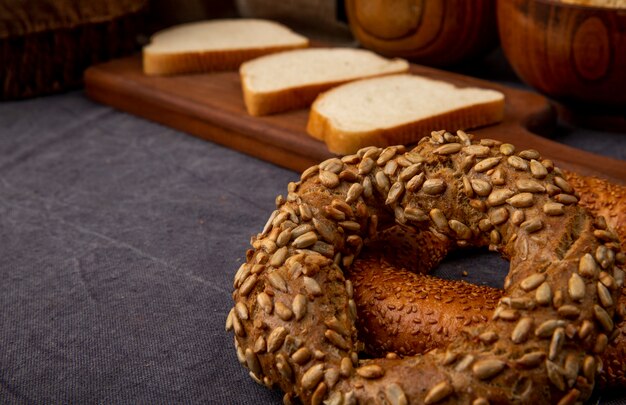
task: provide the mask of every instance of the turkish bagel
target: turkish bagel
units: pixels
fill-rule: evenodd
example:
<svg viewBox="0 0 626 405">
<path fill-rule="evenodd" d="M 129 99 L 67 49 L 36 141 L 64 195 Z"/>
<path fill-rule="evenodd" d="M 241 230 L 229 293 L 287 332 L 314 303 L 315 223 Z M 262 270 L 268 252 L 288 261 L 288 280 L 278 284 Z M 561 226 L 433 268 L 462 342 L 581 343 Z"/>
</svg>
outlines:
<svg viewBox="0 0 626 405">
<path fill-rule="evenodd" d="M 615 305 L 625 274 L 614 262 L 605 269 L 593 256 L 598 249 L 610 251 L 612 257 L 618 257 L 618 238 L 605 224 L 577 204 L 578 198 L 560 170 L 533 150 L 516 151 L 514 146 L 487 139 L 474 143 L 467 134 L 438 131 L 407 152 L 403 146 L 363 149 L 354 155 L 329 159 L 304 171 L 299 182 L 289 184 L 287 197 L 277 199 L 278 209 L 273 212 L 261 233 L 252 238 L 252 247 L 235 276 L 233 298 L 236 304 L 227 317 L 226 328 L 234 330 L 237 355 L 254 380 L 269 387 L 278 386 L 284 391 L 287 404 L 297 397 L 306 404 L 405 403 L 436 403 L 453 402 L 479 404 L 520 402 L 572 404 L 590 398 L 600 356 L 614 334 Z M 359 358 L 362 347 L 354 324 L 358 316 L 353 286 L 344 274 L 367 240 L 398 223 L 419 233 L 427 231 L 454 246 L 489 246 L 511 261 L 501 300 L 495 302 L 489 322 L 463 327 L 451 344 L 421 355 L 407 357 Z M 419 253 L 423 258 L 441 251 L 436 244 L 424 244 Z M 565 305 L 578 309 L 580 315 L 574 319 L 557 311 Z"/>
</svg>

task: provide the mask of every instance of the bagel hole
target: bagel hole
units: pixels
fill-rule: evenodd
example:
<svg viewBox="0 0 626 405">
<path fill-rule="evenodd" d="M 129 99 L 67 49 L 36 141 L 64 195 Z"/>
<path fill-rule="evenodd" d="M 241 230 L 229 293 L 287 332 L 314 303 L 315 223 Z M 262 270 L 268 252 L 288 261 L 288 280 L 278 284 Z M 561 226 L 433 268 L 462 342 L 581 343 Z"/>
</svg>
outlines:
<svg viewBox="0 0 626 405">
<path fill-rule="evenodd" d="M 502 289 L 504 284 L 504 280 L 509 271 L 509 262 L 501 257 L 499 253 L 490 251 L 485 248 L 465 248 L 452 251 L 445 257 L 441 263 L 432 270 L 430 274 L 443 279 L 458 280 L 463 280 L 472 284 L 481 285 Z"/>
</svg>

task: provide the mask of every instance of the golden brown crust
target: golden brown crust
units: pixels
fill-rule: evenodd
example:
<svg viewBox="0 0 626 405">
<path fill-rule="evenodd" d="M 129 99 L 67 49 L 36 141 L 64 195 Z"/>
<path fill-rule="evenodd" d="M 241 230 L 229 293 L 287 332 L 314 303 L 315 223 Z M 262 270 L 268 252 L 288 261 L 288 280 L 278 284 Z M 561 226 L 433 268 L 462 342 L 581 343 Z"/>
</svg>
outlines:
<svg viewBox="0 0 626 405">
<path fill-rule="evenodd" d="M 432 128 L 451 127 L 471 129 L 499 122 L 503 119 L 503 99 L 471 106 L 429 117 L 429 118 L 386 129 L 375 128 L 370 131 L 363 131 L 355 133 L 337 128 L 330 119 L 319 112 L 313 102 L 307 124 L 307 133 L 317 139 L 324 141 L 331 152 L 342 155 L 355 153 L 359 149 L 369 146 L 385 147 L 391 145 L 416 143 L 422 136 L 427 136 Z"/>
<path fill-rule="evenodd" d="M 288 398 L 299 397 L 303 403 L 374 403 L 383 399 L 393 403 L 572 403 L 588 399 L 593 388 L 599 355 L 603 353 L 614 330 L 617 297 L 625 274 L 611 262 L 603 269 L 593 256 L 598 249 L 619 250 L 614 233 L 576 204 L 577 198 L 570 193 L 560 170 L 541 163 L 540 153 L 532 150 L 516 152 L 514 146 L 484 139 L 473 143 L 462 130 L 456 134 L 433 132 L 408 153 L 403 146 L 381 149 L 373 147 L 360 150 L 356 155 L 330 159 L 303 172 L 300 182 L 289 184 L 287 197 L 276 201 L 278 206 L 261 233 L 254 237 L 246 260 L 235 276 L 233 297 L 235 305 L 227 317 L 226 328 L 235 332 L 235 344 L 240 362 L 250 369 L 252 378 L 268 386 L 280 386 Z M 511 266 L 505 281 L 503 298 L 499 301 L 487 324 L 464 326 L 450 345 L 423 355 L 403 358 L 367 359 L 358 357 L 361 346 L 355 325 L 358 317 L 353 286 L 345 277 L 342 269 L 350 266 L 367 241 L 398 222 L 417 231 L 428 231 L 460 246 L 489 246 L 510 260 Z M 556 187 L 561 191 L 557 195 L 547 192 Z"/>
<path fill-rule="evenodd" d="M 240 49 L 200 52 L 166 53 L 155 53 L 144 50 L 142 54 L 143 58 L 143 70 L 146 75 L 163 76 L 179 74 L 198 73 L 232 70 L 237 70 L 241 64 L 247 61 L 258 57 L 277 52 L 308 47 L 308 43 L 294 45 L 245 49 Z"/>
</svg>

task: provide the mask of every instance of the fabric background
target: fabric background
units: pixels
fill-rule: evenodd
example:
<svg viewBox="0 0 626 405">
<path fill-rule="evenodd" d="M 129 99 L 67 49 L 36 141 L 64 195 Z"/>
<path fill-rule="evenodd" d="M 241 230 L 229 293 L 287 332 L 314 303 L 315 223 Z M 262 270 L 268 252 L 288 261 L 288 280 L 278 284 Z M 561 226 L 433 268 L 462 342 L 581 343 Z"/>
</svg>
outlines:
<svg viewBox="0 0 626 405">
<path fill-rule="evenodd" d="M 232 334 L 224 331 L 225 318 L 231 307 L 232 277 L 243 259 L 251 235 L 259 231 L 274 207 L 274 196 L 286 193 L 287 182 L 298 179 L 298 174 L 89 101 L 80 91 L 59 96 L 0 104 L 0 404 L 103 403 L 281 404 L 282 393 L 256 385 L 236 360 Z M 496 255 L 473 252 L 449 258 L 435 274 L 458 278 L 463 270 L 470 271 L 467 280 L 499 286 L 508 265 Z M 626 160 L 625 135 L 563 129 L 557 140 Z M 603 395 L 602 404 L 626 403 L 626 395 L 615 392 Z"/>
</svg>

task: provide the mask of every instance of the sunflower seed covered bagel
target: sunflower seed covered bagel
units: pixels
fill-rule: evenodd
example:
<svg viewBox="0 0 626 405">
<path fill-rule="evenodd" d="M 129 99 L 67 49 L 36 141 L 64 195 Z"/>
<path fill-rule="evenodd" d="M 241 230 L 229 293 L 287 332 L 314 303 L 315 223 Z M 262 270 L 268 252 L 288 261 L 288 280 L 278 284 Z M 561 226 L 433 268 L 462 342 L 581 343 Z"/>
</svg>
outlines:
<svg viewBox="0 0 626 405">
<path fill-rule="evenodd" d="M 618 288 L 623 284 L 624 273 L 615 267 L 601 268 L 592 255 L 601 246 L 612 250 L 617 237 L 577 204 L 577 198 L 557 168 L 533 150 L 516 152 L 514 146 L 489 139 L 474 143 L 462 130 L 455 135 L 441 131 L 423 140 L 409 152 L 403 146 L 361 149 L 356 155 L 330 159 L 306 170 L 298 183 L 289 183 L 287 198 L 277 198 L 277 207 L 261 233 L 254 237 L 246 261 L 235 274 L 233 298 L 236 304 L 227 317 L 226 327 L 235 331 L 235 344 L 240 362 L 249 369 L 253 379 L 269 387 L 278 385 L 285 393 L 286 402 L 297 396 L 304 404 L 409 403 L 573 403 L 587 399 L 592 392 L 597 358 L 605 349 L 613 330 Z M 343 271 L 361 251 L 364 241 L 398 222 L 418 231 L 428 230 L 460 246 L 491 246 L 510 260 L 510 270 L 505 280 L 503 297 L 496 305 L 489 323 L 464 328 L 452 344 L 424 355 L 400 358 L 360 359 L 355 322 L 357 315 L 351 282 L 346 282 Z M 577 320 L 559 315 L 558 307 L 568 304 L 581 310 Z M 575 379 L 565 377 L 575 369 Z"/>
</svg>

